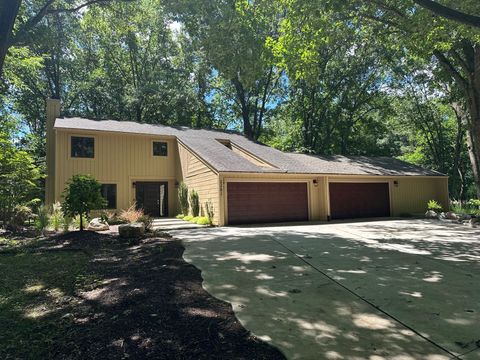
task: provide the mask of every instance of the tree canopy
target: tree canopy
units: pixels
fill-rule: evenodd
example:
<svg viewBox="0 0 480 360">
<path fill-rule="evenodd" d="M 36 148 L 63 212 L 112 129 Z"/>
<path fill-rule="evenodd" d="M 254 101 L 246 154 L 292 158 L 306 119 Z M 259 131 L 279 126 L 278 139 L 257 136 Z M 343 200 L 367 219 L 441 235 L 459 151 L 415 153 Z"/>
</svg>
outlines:
<svg viewBox="0 0 480 360">
<path fill-rule="evenodd" d="M 65 0 L 24 0 L 17 10 L 1 8 L 3 49 L 6 55 L 0 84 L 2 115 L 16 118 L 22 130 L 14 133 L 13 147 L 28 154 L 41 172 L 44 160 L 45 98 L 62 98 L 63 115 L 234 130 L 242 132 L 248 137 L 285 150 L 317 154 L 374 155 L 393 156 L 449 174 L 451 198 L 480 197 L 480 5 L 477 0 L 406 0 L 329 0 L 320 2 L 303 0 L 141 0 L 137 1 L 107 0 L 86 2 Z"/>
</svg>

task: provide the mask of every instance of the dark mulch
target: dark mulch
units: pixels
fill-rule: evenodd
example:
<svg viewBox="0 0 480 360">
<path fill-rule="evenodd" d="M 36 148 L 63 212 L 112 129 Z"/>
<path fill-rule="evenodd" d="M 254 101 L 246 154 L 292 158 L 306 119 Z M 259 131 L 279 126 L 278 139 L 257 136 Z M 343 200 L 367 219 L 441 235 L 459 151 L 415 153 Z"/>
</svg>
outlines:
<svg viewBox="0 0 480 360">
<path fill-rule="evenodd" d="M 74 294 L 70 299 L 68 305 L 49 315 L 48 321 L 56 320 L 62 335 L 56 335 L 46 345 L 44 355 L 49 358 L 66 359 L 119 359 L 123 358 L 188 359 L 285 359 L 280 351 L 254 337 L 237 320 L 230 305 L 213 297 L 202 288 L 202 279 L 200 271 L 182 259 L 184 249 L 179 241 L 159 238 L 145 238 L 132 243 L 120 242 L 116 236 L 91 233 L 81 234 L 75 232 L 50 238 L 41 244 L 41 249 L 59 249 L 76 252 L 80 249 L 91 255 L 81 275 L 77 277 Z"/>
</svg>

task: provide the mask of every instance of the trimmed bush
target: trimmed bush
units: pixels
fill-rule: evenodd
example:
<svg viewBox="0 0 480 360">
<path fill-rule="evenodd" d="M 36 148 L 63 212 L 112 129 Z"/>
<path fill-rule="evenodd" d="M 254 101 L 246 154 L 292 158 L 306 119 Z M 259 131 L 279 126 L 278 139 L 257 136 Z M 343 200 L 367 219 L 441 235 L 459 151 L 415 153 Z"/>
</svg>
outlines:
<svg viewBox="0 0 480 360">
<path fill-rule="evenodd" d="M 188 215 L 189 210 L 188 193 L 188 188 L 187 186 L 184 182 L 180 182 L 178 189 L 178 195 L 179 205 L 181 213 L 185 216 Z"/>
<path fill-rule="evenodd" d="M 191 209 L 193 217 L 197 217 L 199 216 L 200 208 L 199 197 L 198 193 L 194 190 L 193 189 L 190 193 L 190 201 Z"/>
<path fill-rule="evenodd" d="M 211 225 L 211 222 L 209 218 L 207 217 L 199 217 L 196 222 L 196 224 L 201 225 Z"/>
</svg>

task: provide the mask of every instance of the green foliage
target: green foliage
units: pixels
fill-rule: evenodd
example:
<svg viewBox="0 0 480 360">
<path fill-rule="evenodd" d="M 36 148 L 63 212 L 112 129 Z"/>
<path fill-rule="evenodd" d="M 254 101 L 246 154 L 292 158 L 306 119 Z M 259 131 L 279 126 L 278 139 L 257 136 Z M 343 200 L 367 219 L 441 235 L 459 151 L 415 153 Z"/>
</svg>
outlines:
<svg viewBox="0 0 480 360">
<path fill-rule="evenodd" d="M 49 225 L 50 215 L 48 207 L 44 205 L 40 205 L 37 211 L 36 218 L 34 223 L 35 227 L 39 232 L 43 232 L 47 227 Z"/>
<path fill-rule="evenodd" d="M 214 208 L 213 204 L 210 199 L 205 203 L 205 205 L 206 217 L 208 218 L 210 223 L 212 223 L 214 218 Z"/>
<path fill-rule="evenodd" d="M 0 122 L 0 220 L 7 224 L 10 220 L 15 206 L 27 204 L 37 188 L 37 180 L 41 177 L 39 169 L 34 163 L 33 158 L 26 152 L 19 149 L 13 141 L 13 137 L 19 130 L 17 124 L 7 116 L 4 117 L 0 108 L 0 116 L 2 119 Z"/>
<path fill-rule="evenodd" d="M 178 198 L 180 210 L 183 215 L 188 215 L 189 209 L 189 205 L 188 198 L 189 198 L 187 185 L 183 182 L 180 182 L 179 186 L 178 187 Z"/>
<path fill-rule="evenodd" d="M 190 221 L 194 218 L 192 217 L 194 216 L 188 215 L 184 217 L 183 220 L 186 221 Z"/>
<path fill-rule="evenodd" d="M 151 231 L 152 229 L 153 222 L 153 218 L 151 216 L 144 214 L 138 219 L 138 223 L 139 222 L 143 223 L 146 231 Z"/>
<path fill-rule="evenodd" d="M 57 232 L 58 232 L 64 221 L 63 222 L 64 215 L 60 203 L 56 202 L 57 203 L 54 203 L 52 207 L 52 211 L 50 217 L 50 226 Z"/>
<path fill-rule="evenodd" d="M 427 204 L 427 209 L 430 210 L 437 212 L 442 211 L 443 208 L 442 207 L 437 201 L 433 200 L 429 200 Z"/>
<path fill-rule="evenodd" d="M 99 209 L 103 207 L 105 203 L 100 191 L 101 187 L 100 183 L 92 177 L 88 175 L 74 175 L 67 183 L 63 195 L 64 201 L 62 205 L 65 214 L 72 217 L 79 216 L 80 222 L 79 227 L 82 232 L 84 227 L 83 216 L 88 217 L 89 212 L 95 209 Z"/>
<path fill-rule="evenodd" d="M 200 212 L 200 206 L 199 197 L 198 193 L 194 190 L 191 190 L 190 193 L 189 197 L 191 209 L 193 217 L 198 217 Z"/>
<path fill-rule="evenodd" d="M 68 232 L 70 229 L 72 225 L 73 221 L 72 217 L 68 216 L 69 215 L 64 215 L 62 219 L 62 228 L 64 232 Z"/>
<path fill-rule="evenodd" d="M 89 217 L 85 214 L 81 216 L 80 215 L 76 215 L 72 220 L 73 227 L 76 229 L 80 229 L 82 227 L 80 226 L 85 226 L 89 221 Z"/>
<path fill-rule="evenodd" d="M 15 231 L 24 226 L 26 222 L 32 218 L 32 210 L 30 207 L 23 205 L 16 205 L 13 210 L 13 213 L 9 223 L 9 227 Z"/>
<path fill-rule="evenodd" d="M 211 225 L 211 222 L 209 218 L 207 217 L 198 217 L 196 223 L 196 224 L 201 225 Z"/>
<path fill-rule="evenodd" d="M 182 219 L 186 216 L 182 214 L 178 214 L 177 216 L 176 214 L 176 218 L 178 219 Z"/>
</svg>

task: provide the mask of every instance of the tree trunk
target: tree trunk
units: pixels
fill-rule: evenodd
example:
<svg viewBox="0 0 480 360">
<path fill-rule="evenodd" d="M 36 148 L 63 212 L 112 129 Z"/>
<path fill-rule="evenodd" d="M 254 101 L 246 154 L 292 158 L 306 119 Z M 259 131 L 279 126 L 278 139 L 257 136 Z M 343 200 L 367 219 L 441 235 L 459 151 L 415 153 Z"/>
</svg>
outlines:
<svg viewBox="0 0 480 360">
<path fill-rule="evenodd" d="M 81 212 L 80 217 L 80 231 L 83 231 L 84 230 L 83 221 L 83 215 Z"/>
<path fill-rule="evenodd" d="M 0 3 L 0 76 L 2 75 L 4 60 L 6 56 L 10 43 L 11 34 L 19 8 L 21 0 L 2 0 Z"/>
<path fill-rule="evenodd" d="M 250 119 L 250 108 L 249 103 L 246 92 L 243 86 L 238 77 L 233 77 L 232 82 L 235 88 L 238 101 L 240 102 L 241 107 L 241 111 L 243 123 L 244 133 L 245 136 L 250 139 L 254 139 L 254 133 Z"/>
</svg>

